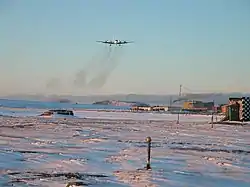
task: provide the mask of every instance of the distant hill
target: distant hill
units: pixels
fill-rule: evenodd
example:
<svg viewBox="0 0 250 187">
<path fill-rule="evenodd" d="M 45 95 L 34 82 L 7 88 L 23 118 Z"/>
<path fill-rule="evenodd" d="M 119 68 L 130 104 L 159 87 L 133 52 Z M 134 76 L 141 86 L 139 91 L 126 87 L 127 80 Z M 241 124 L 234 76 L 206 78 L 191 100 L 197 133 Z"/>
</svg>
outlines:
<svg viewBox="0 0 250 187">
<path fill-rule="evenodd" d="M 250 94 L 236 93 L 222 93 L 218 94 L 210 93 L 204 93 L 200 94 L 187 94 L 181 97 L 177 95 L 150 95 L 128 94 L 106 95 L 97 95 L 81 96 L 59 95 L 51 95 L 47 96 L 41 95 L 12 95 L 3 97 L 1 98 L 11 99 L 32 100 L 48 101 L 51 98 L 59 100 L 61 99 L 65 100 L 69 100 L 72 102 L 91 104 L 96 101 L 111 100 L 116 100 L 132 102 L 138 102 L 147 103 L 153 105 L 169 105 L 170 101 L 179 100 L 179 101 L 175 103 L 177 104 L 184 101 L 189 99 L 206 101 L 210 101 L 214 100 L 216 104 L 223 104 L 228 102 L 228 98 L 231 97 L 237 97 L 250 96 Z"/>
<path fill-rule="evenodd" d="M 110 100 L 105 100 L 103 101 L 99 101 L 92 103 L 95 105 L 105 105 L 120 106 L 127 106 L 131 107 L 136 106 L 144 107 L 148 107 L 151 106 L 145 103 L 138 102 L 126 101 Z"/>
</svg>

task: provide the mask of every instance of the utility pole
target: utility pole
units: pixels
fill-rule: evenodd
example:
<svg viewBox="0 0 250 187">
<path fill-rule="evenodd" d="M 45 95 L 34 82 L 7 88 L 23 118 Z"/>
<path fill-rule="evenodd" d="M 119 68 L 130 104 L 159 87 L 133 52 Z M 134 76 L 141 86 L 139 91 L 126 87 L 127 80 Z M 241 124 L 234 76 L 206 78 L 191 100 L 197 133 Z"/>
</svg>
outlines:
<svg viewBox="0 0 250 187">
<path fill-rule="evenodd" d="M 214 114 L 215 110 L 214 107 L 215 109 L 214 103 L 215 101 L 213 99 L 213 106 L 211 118 L 211 128 L 215 127 L 214 126 Z"/>
<path fill-rule="evenodd" d="M 179 92 L 179 97 L 181 97 L 182 93 L 182 85 L 180 85 Z M 179 124 L 180 118 L 180 110 L 178 113 L 177 120 L 177 124 Z"/>
</svg>

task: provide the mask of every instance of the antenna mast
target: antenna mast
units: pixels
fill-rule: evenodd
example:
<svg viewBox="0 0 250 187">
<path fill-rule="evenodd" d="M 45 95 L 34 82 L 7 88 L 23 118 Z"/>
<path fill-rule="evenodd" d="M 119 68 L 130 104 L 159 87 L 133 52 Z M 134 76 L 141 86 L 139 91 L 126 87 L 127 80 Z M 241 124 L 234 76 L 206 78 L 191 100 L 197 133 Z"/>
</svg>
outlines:
<svg viewBox="0 0 250 187">
<path fill-rule="evenodd" d="M 180 85 L 179 94 L 180 97 L 182 94 L 182 85 Z"/>
</svg>

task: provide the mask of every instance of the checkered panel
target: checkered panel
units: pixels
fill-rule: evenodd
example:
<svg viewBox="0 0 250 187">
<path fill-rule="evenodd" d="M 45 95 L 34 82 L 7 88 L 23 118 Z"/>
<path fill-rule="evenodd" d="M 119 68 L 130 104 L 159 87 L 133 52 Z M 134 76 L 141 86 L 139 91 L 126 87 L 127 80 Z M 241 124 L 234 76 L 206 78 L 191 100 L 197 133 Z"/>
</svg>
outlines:
<svg viewBox="0 0 250 187">
<path fill-rule="evenodd" d="M 242 121 L 250 121 L 250 97 L 242 97 Z"/>
</svg>

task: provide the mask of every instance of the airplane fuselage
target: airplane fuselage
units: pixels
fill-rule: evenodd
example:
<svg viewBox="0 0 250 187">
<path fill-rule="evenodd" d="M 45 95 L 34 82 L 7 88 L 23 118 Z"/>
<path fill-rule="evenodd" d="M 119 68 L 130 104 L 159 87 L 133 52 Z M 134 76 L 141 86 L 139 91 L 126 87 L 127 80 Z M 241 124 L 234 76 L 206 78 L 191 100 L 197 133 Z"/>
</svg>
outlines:
<svg viewBox="0 0 250 187">
<path fill-rule="evenodd" d="M 112 40 L 114 41 L 108 40 L 105 41 L 98 41 L 96 42 L 106 43 L 104 44 L 109 44 L 110 46 L 113 45 L 119 45 L 120 46 L 124 44 L 131 43 L 133 42 L 122 41 L 118 40 Z"/>
<path fill-rule="evenodd" d="M 125 44 L 123 42 L 118 40 L 113 40 L 115 41 L 105 41 L 105 43 L 112 45 L 118 45 Z"/>
</svg>

